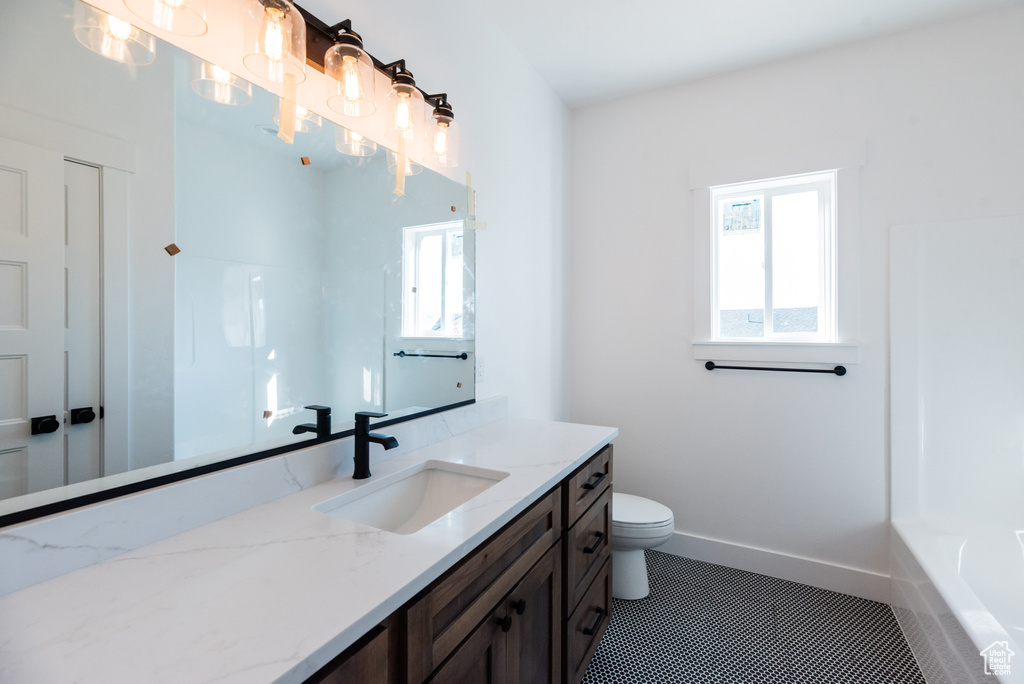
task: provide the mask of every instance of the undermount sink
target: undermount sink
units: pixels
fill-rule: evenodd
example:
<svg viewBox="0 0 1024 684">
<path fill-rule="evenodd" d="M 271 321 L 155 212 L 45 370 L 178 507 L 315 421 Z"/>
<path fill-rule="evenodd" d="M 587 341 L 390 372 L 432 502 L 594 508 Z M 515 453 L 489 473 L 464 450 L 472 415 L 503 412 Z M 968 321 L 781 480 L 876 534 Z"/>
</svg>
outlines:
<svg viewBox="0 0 1024 684">
<path fill-rule="evenodd" d="M 351 491 L 315 505 L 313 510 L 398 534 L 407 535 L 418 531 L 447 514 L 509 475 L 505 472 L 443 461 L 428 460 L 409 469 L 389 475 Z"/>
</svg>

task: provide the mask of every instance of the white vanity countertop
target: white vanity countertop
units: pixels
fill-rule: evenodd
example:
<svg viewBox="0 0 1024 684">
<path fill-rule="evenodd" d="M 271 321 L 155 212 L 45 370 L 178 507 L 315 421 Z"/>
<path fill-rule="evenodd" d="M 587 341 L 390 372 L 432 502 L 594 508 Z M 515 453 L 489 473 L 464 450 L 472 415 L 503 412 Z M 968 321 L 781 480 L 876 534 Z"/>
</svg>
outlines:
<svg viewBox="0 0 1024 684">
<path fill-rule="evenodd" d="M 501 420 L 400 456 L 370 463 L 374 478 L 362 481 L 338 478 L 0 598 L 0 681 L 5 684 L 96 683 L 300 683 L 416 594 L 618 435 L 613 428 L 529 420 Z M 412 535 L 395 535 L 311 510 L 313 505 L 428 459 L 451 461 L 505 471 L 510 475 L 443 518 Z"/>
</svg>

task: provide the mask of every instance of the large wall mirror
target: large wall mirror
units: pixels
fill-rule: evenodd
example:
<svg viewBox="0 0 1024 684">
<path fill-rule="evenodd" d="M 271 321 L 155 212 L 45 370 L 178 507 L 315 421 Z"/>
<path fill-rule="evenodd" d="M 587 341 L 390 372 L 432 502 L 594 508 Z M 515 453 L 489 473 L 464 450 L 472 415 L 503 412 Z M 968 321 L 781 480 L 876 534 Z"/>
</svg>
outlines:
<svg viewBox="0 0 1024 684">
<path fill-rule="evenodd" d="M 315 438 L 294 428 L 317 419 L 308 405 L 331 406 L 335 435 L 351 428 L 353 412 L 369 409 L 404 418 L 474 400 L 474 239 L 471 191 L 435 171 L 410 164 L 403 194 L 396 193 L 395 156 L 368 143 L 364 156 L 341 154 L 346 130 L 326 119 L 298 122 L 293 145 L 277 138 L 278 97 L 253 85 L 250 102 L 235 107 L 202 97 L 193 86 L 192 56 L 158 39 L 153 63 L 128 67 L 89 51 L 72 34 L 75 6 L 71 0 L 7 1 L 0 29 L 0 411 L 0 516 L 19 517 L 73 500 L 261 452 L 287 449 Z"/>
</svg>

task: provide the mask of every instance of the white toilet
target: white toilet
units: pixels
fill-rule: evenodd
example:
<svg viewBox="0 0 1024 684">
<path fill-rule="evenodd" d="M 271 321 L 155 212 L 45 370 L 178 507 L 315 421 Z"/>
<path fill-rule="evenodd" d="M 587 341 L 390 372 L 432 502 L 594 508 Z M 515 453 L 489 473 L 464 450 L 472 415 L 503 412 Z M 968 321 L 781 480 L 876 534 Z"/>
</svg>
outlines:
<svg viewBox="0 0 1024 684">
<path fill-rule="evenodd" d="M 644 598 L 649 594 L 649 588 L 644 550 L 659 546 L 670 539 L 674 531 L 674 519 L 672 511 L 662 504 L 637 496 L 613 492 L 612 510 L 613 598 L 634 600 Z"/>
</svg>

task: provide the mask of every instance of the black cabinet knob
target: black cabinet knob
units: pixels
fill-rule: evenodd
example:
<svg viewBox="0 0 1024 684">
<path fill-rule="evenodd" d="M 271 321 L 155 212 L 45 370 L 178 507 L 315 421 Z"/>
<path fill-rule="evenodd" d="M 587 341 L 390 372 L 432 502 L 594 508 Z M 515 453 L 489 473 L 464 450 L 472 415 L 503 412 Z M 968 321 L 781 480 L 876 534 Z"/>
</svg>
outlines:
<svg viewBox="0 0 1024 684">
<path fill-rule="evenodd" d="M 55 415 L 43 416 L 31 418 L 31 434 L 33 435 L 53 433 L 60 429 L 61 424 Z"/>
<path fill-rule="evenodd" d="M 501 618 L 498 618 L 498 622 L 501 628 L 502 632 L 506 633 L 510 631 L 512 627 L 512 618 L 509 614 Z"/>
<path fill-rule="evenodd" d="M 71 424 L 85 424 L 90 423 L 96 418 L 96 414 L 91 407 L 85 407 L 81 408 L 71 409 L 70 414 L 70 420 Z"/>
<path fill-rule="evenodd" d="M 512 603 L 512 607 L 518 615 L 523 615 L 525 611 L 526 607 L 526 603 L 525 599 L 520 599 Z"/>
</svg>

